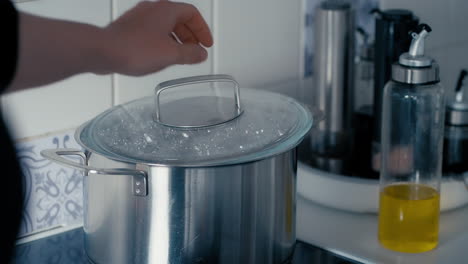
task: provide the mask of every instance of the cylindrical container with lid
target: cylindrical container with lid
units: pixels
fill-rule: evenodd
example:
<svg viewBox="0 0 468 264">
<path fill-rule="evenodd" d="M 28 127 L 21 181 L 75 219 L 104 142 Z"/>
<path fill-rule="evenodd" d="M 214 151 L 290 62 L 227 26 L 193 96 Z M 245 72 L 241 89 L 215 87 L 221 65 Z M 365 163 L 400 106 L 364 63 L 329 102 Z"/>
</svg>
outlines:
<svg viewBox="0 0 468 264">
<path fill-rule="evenodd" d="M 383 101 L 381 157 L 379 223 L 378 237 L 381 244 L 386 248 L 397 251 L 411 253 L 418 253 L 433 249 L 438 242 L 442 148 L 444 121 L 444 92 L 442 87 L 439 83 L 439 73 L 438 64 L 431 58 L 424 55 L 424 39 L 431 30 L 429 26 L 423 24 L 419 28 L 417 33 L 412 33 L 413 40 L 409 52 L 401 55 L 398 64 L 393 64 L 392 79 L 385 87 Z"/>
<path fill-rule="evenodd" d="M 370 170 L 371 151 L 372 147 L 371 143 L 373 124 L 374 78 L 374 45 L 372 41 L 369 41 L 369 34 L 360 27 L 357 30 L 363 38 L 362 44 L 359 50 L 359 56 L 356 65 L 354 100 L 353 122 L 354 138 L 353 146 L 360 146 L 353 149 L 353 154 L 351 170 L 352 175 L 360 177 L 369 178 L 375 175 L 375 179 L 379 177 Z"/>
<path fill-rule="evenodd" d="M 351 154 L 352 138 L 353 87 L 354 85 L 353 76 L 355 27 L 354 10 L 349 1 L 334 0 L 321 2 L 315 11 L 314 32 L 315 43 L 314 48 L 314 75 L 313 100 L 312 104 L 324 113 L 326 117 L 315 129 L 310 135 L 310 149 L 313 154 L 310 160 L 312 166 L 328 171 L 339 173 L 345 170 L 347 157 Z"/>
</svg>

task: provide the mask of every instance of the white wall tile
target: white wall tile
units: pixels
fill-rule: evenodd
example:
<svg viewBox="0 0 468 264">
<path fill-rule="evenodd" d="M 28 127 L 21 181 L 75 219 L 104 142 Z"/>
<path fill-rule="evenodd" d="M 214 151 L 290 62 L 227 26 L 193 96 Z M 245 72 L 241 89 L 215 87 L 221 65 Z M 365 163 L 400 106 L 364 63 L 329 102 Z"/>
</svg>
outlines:
<svg viewBox="0 0 468 264">
<path fill-rule="evenodd" d="M 90 74 L 85 74 L 44 87 L 29 90 L 5 95 L 1 99 L 3 112 L 4 116 L 12 131 L 12 138 L 17 139 L 34 136 L 75 127 L 90 119 L 111 106 L 111 81 L 109 76 L 105 77 L 100 77 Z"/>
<path fill-rule="evenodd" d="M 452 38 L 449 26 L 450 25 L 449 18 L 449 7 L 446 1 L 432 0 L 419 0 L 415 1 L 397 0 L 381 0 L 381 9 L 409 9 L 419 18 L 421 22 L 429 24 L 433 29 L 427 43 L 426 47 L 430 49 L 442 46 L 451 41 Z"/>
<path fill-rule="evenodd" d="M 21 3 L 17 3 L 16 6 L 20 10 L 31 13 L 44 16 L 83 22 L 96 25 L 103 26 L 107 25 L 110 21 L 111 9 L 111 0 L 101 0 L 97 1 L 93 0 L 82 0 L 78 1 L 74 0 L 40 0 Z"/>
<path fill-rule="evenodd" d="M 442 85 L 446 88 L 447 94 L 449 100 L 453 99 L 453 92 L 455 88 L 457 80 L 462 69 L 468 69 L 468 41 L 463 42 L 459 42 L 447 44 L 446 46 L 429 50 L 430 55 L 439 63 L 440 67 L 440 73 L 441 81 Z M 467 86 L 468 82 L 465 80 L 464 84 Z M 467 89 L 468 87 L 464 88 Z"/>
<path fill-rule="evenodd" d="M 381 9 L 402 8 L 412 10 L 420 19 L 420 21 L 429 24 L 433 29 L 430 39 L 427 46 L 429 49 L 442 47 L 448 44 L 460 42 L 464 41 L 468 41 L 468 34 L 466 30 L 468 26 L 468 20 L 466 20 L 466 14 L 468 11 L 468 1 L 464 0 L 447 0 L 443 1 L 437 0 L 415 0 L 411 1 L 403 0 L 381 0 Z"/>
<path fill-rule="evenodd" d="M 215 57 L 215 72 L 220 73 L 232 74 L 242 86 L 256 86 L 272 82 L 298 77 L 300 73 L 300 38 L 303 17 L 301 13 L 301 1 L 267 0 L 257 0 L 215 1 L 214 5 Z"/>
<path fill-rule="evenodd" d="M 213 57 L 212 48 L 207 51 L 209 52 L 208 60 L 200 64 L 194 65 L 178 65 L 170 67 L 160 72 L 141 77 L 132 77 L 120 75 L 116 75 L 114 86 L 115 100 L 115 104 L 118 104 L 142 97 L 154 94 L 154 89 L 158 83 L 168 80 L 189 76 L 210 74 L 212 71 L 212 61 Z M 211 7 L 212 1 L 210 0 L 198 1 L 192 0 L 190 1 L 179 1 L 195 5 L 200 11 L 211 28 L 212 25 L 212 11 Z M 114 13 L 116 17 L 126 11 L 140 1 L 136 0 L 114 0 Z"/>
<path fill-rule="evenodd" d="M 428 24 L 432 27 L 433 31 L 427 46 L 429 49 L 434 48 L 439 48 L 445 46 L 450 43 L 454 43 L 464 41 L 468 41 L 468 34 L 466 30 L 468 26 L 468 20 L 466 20 L 466 14 L 468 10 L 468 1 L 464 0 L 448 0 L 444 1 L 434 0 L 416 0 L 412 1 L 400 0 L 381 0 L 381 5 L 382 9 L 401 8 L 412 10 L 420 19 L 420 21 Z"/>
<path fill-rule="evenodd" d="M 185 77 L 197 75 L 205 75 L 211 73 L 211 61 L 209 60 L 201 64 L 195 65 L 183 65 L 185 66 L 178 65 L 170 67 L 160 72 L 141 77 L 134 77 L 119 75 L 117 75 L 114 85 L 115 101 L 114 101 L 116 105 L 149 95 L 154 95 L 156 85 L 164 81 Z M 212 56 L 210 51 L 208 56 Z"/>
<path fill-rule="evenodd" d="M 111 106 L 111 97 L 112 93 L 110 76 L 97 76 L 90 74 L 83 74 L 48 86 L 2 96 L 1 100 L 3 112 L 13 131 L 13 137 L 17 139 L 75 127 Z M 103 26 L 110 22 L 111 8 L 111 0 L 82 0 L 78 1 L 70 0 L 40 0 L 29 2 L 19 3 L 15 5 L 22 11 L 49 17 L 60 18 Z"/>
<path fill-rule="evenodd" d="M 455 42 L 463 42 L 468 43 L 468 29 L 467 31 L 468 23 L 467 17 L 468 11 L 468 0 L 448 0 L 447 3 L 449 7 L 449 12 L 450 16 L 449 17 L 451 24 L 450 32 L 454 35 Z M 468 53 L 468 48 L 467 51 Z"/>
</svg>

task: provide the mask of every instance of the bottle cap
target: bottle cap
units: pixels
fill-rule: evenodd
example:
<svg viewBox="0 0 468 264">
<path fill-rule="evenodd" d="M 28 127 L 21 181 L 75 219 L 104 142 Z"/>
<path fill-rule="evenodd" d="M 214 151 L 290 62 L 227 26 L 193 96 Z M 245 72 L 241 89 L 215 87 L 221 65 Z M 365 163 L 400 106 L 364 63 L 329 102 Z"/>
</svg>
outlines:
<svg viewBox="0 0 468 264">
<path fill-rule="evenodd" d="M 425 39 L 432 30 L 427 24 L 420 24 L 418 28 L 419 33 L 414 32 L 410 33 L 413 39 L 411 43 L 409 51 L 401 55 L 397 64 L 392 65 L 392 79 L 398 82 L 410 84 L 421 84 L 433 82 L 439 82 L 439 68 L 437 63 L 430 57 L 424 54 L 425 44 Z"/>
</svg>

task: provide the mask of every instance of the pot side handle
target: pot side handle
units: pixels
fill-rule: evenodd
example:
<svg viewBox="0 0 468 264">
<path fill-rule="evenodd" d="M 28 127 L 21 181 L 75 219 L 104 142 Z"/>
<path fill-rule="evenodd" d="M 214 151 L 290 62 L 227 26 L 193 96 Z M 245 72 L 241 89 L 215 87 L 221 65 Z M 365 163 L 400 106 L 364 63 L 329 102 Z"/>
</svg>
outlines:
<svg viewBox="0 0 468 264">
<path fill-rule="evenodd" d="M 94 167 L 78 163 L 61 156 L 77 156 L 81 157 L 86 162 L 86 156 L 84 152 L 78 149 L 65 149 L 59 148 L 57 149 L 52 149 L 42 150 L 40 153 L 43 157 L 59 164 L 84 171 L 84 172 L 89 173 L 107 175 L 121 175 L 132 176 L 133 180 L 133 194 L 136 196 L 148 196 L 147 180 L 147 176 L 146 172 L 140 170 L 136 170 L 124 168 L 107 169 L 99 168 Z"/>
</svg>

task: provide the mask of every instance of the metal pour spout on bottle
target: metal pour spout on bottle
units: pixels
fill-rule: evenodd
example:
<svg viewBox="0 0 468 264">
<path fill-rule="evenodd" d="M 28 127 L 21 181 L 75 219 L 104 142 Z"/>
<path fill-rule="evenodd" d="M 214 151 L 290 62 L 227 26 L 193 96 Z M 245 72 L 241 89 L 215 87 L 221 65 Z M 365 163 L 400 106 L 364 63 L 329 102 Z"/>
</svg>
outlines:
<svg viewBox="0 0 468 264">
<path fill-rule="evenodd" d="M 413 38 L 409 51 L 401 55 L 398 62 L 392 66 L 392 80 L 387 83 L 384 89 L 381 137 L 380 205 L 379 210 L 379 223 L 378 238 L 381 245 L 392 250 L 409 253 L 418 253 L 428 251 L 436 247 L 438 243 L 440 203 L 440 195 L 442 152 L 445 107 L 444 90 L 439 83 L 439 71 L 438 64 L 431 58 L 424 54 L 424 48 L 425 40 L 431 31 L 429 25 L 421 24 L 416 32 L 412 33 Z"/>
</svg>

